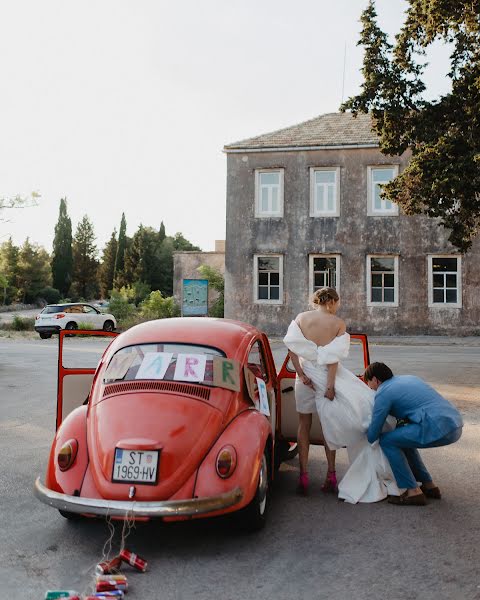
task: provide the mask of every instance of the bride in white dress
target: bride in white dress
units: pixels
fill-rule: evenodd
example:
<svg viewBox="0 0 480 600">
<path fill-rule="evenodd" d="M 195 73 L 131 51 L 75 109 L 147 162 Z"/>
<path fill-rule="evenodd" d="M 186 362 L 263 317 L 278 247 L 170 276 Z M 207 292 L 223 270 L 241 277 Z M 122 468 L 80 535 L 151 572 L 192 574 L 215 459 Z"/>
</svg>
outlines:
<svg viewBox="0 0 480 600">
<path fill-rule="evenodd" d="M 388 495 L 400 495 L 388 461 L 377 442 L 371 445 L 366 438 L 366 431 L 370 423 L 375 393 L 350 371 L 339 362 L 348 356 L 350 340 L 343 321 L 335 315 L 340 303 L 337 292 L 332 288 L 321 288 L 314 293 L 312 303 L 316 310 L 299 314 L 289 327 L 284 342 L 288 348 L 298 374 L 305 382 L 309 380 L 315 391 L 315 401 L 326 443 L 331 450 L 347 447 L 350 466 L 338 487 L 340 498 L 350 503 L 380 501 Z"/>
</svg>

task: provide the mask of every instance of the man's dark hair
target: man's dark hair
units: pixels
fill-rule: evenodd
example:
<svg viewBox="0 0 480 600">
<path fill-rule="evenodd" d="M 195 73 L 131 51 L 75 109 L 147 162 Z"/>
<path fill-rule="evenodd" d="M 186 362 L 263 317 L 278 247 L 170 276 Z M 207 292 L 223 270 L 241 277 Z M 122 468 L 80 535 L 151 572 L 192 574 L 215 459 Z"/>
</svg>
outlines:
<svg viewBox="0 0 480 600">
<path fill-rule="evenodd" d="M 380 362 L 374 362 L 369 365 L 366 369 L 364 373 L 364 378 L 366 382 L 371 381 L 375 377 L 382 383 L 387 380 L 393 378 L 393 373 L 389 367 L 385 364 Z"/>
</svg>

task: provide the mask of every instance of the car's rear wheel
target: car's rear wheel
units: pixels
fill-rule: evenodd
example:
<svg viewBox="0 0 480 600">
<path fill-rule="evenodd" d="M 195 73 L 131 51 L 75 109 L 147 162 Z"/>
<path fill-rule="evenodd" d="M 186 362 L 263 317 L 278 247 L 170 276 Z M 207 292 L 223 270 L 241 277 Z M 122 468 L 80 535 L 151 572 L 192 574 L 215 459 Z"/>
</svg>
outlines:
<svg viewBox="0 0 480 600">
<path fill-rule="evenodd" d="M 114 323 L 110 320 L 106 320 L 103 326 L 103 330 L 106 331 L 110 332 L 114 331 Z"/>
<path fill-rule="evenodd" d="M 73 322 L 68 322 L 65 327 L 65 330 L 74 330 L 78 329 L 77 323 Z"/>
<path fill-rule="evenodd" d="M 263 454 L 260 467 L 256 492 L 251 502 L 244 508 L 237 513 L 239 526 L 244 530 L 250 532 L 260 531 L 265 525 L 270 503 L 270 479 L 269 475 L 270 469 L 270 454 L 267 446 Z"/>
<path fill-rule="evenodd" d="M 39 333 L 40 338 L 43 339 L 48 339 L 52 337 L 52 334 L 50 333 Z"/>
</svg>

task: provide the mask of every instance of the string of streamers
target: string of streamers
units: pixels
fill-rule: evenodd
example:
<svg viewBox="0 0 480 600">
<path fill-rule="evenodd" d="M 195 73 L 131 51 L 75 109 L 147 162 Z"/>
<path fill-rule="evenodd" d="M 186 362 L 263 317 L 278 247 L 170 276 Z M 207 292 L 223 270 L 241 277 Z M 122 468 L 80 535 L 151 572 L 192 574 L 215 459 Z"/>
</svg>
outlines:
<svg viewBox="0 0 480 600">
<path fill-rule="evenodd" d="M 105 519 L 109 532 L 109 534 L 103 546 L 101 553 L 101 558 L 88 568 L 87 572 L 91 572 L 92 574 L 88 582 L 82 592 L 82 595 L 87 595 L 95 593 L 96 589 L 96 567 L 98 563 L 110 561 L 112 558 L 112 551 L 113 543 L 116 531 L 115 525 L 108 513 Z M 125 517 L 122 523 L 122 527 L 119 552 L 114 555 L 117 556 L 121 551 L 125 549 L 125 543 L 135 526 L 135 519 L 132 512 L 125 513 Z M 112 573 L 119 573 L 119 569 L 112 569 Z"/>
</svg>

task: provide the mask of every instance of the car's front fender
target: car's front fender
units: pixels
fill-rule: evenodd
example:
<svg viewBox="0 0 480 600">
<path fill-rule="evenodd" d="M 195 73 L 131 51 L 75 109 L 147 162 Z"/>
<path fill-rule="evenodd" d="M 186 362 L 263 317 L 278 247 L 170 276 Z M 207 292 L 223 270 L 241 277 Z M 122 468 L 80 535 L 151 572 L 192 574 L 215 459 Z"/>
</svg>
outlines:
<svg viewBox="0 0 480 600">
<path fill-rule="evenodd" d="M 241 502 L 223 512 L 230 512 L 242 508 L 250 503 L 256 491 L 261 460 L 266 446 L 273 461 L 272 434 L 270 423 L 265 416 L 254 410 L 246 410 L 230 422 L 212 447 L 199 467 L 194 492 L 195 497 L 203 497 L 209 495 L 215 495 L 224 493 L 235 488 L 240 488 L 243 492 L 243 497 Z M 236 467 L 231 476 L 225 479 L 217 475 L 216 466 L 217 457 L 221 449 L 227 445 L 233 446 L 237 455 Z"/>
<path fill-rule="evenodd" d="M 75 496 L 79 494 L 88 464 L 88 452 L 86 434 L 87 410 L 87 406 L 81 406 L 71 412 L 61 424 L 56 434 L 52 444 L 48 463 L 45 481 L 47 487 L 52 490 L 62 493 Z M 73 464 L 68 470 L 62 472 L 59 467 L 57 457 L 60 450 L 65 443 L 74 438 L 78 444 L 78 451 Z"/>
</svg>

